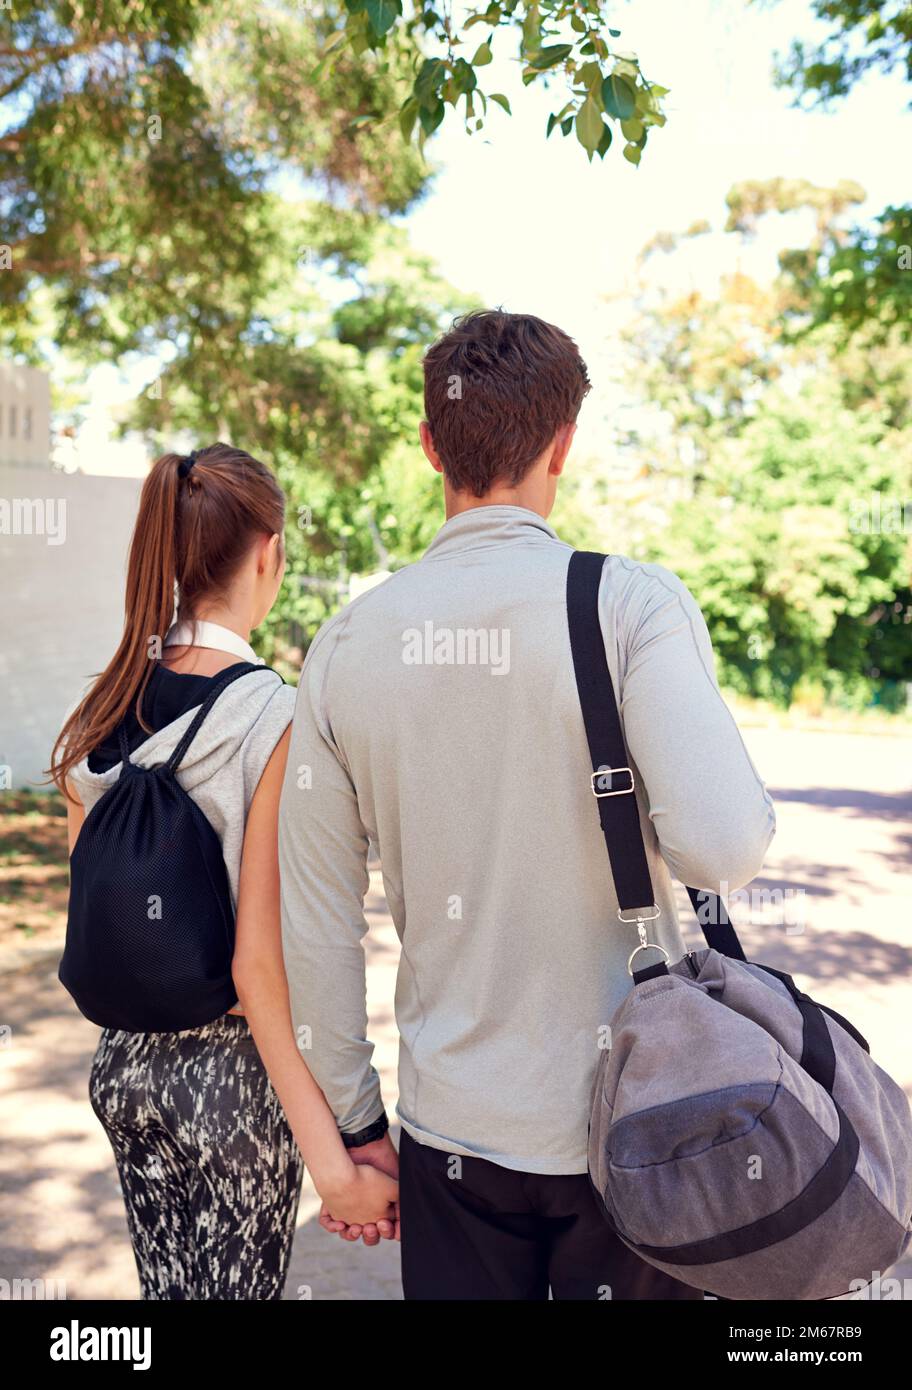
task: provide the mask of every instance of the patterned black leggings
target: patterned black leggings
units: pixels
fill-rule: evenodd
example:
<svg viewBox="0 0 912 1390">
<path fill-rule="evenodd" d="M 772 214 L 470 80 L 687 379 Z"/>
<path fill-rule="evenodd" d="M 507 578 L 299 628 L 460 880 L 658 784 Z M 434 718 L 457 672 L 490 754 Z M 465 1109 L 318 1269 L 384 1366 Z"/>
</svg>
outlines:
<svg viewBox="0 0 912 1390">
<path fill-rule="evenodd" d="M 104 1029 L 92 1067 L 89 1097 L 114 1150 L 144 1300 L 264 1301 L 281 1299 L 291 1250 L 303 1171 L 299 1152 L 243 1016 L 226 1014 L 211 1024 L 178 1033 L 133 1033 Z"/>
</svg>

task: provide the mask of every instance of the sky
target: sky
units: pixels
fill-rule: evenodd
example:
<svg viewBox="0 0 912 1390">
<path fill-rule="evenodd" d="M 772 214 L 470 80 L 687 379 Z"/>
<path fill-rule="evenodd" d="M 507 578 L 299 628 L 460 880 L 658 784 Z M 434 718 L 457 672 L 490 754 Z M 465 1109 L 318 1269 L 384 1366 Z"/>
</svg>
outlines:
<svg viewBox="0 0 912 1390">
<path fill-rule="evenodd" d="M 865 187 L 869 200 L 858 209 L 859 219 L 874 215 L 890 202 L 908 202 L 912 123 L 908 87 L 897 77 L 869 76 L 829 113 L 797 109 L 773 80 L 774 53 L 787 50 L 793 38 L 815 36 L 810 0 L 746 5 L 745 0 L 634 0 L 617 6 L 618 46 L 638 54 L 645 77 L 670 89 L 664 105 L 668 124 L 651 134 L 639 169 L 622 158 L 620 137 L 604 161 L 589 163 L 575 136 L 543 138 L 548 113 L 564 103 L 559 81 L 551 90 L 521 86 L 513 38 L 497 34 L 494 63 L 482 71 L 484 89 L 505 91 L 512 103 L 512 118 L 492 105 L 484 132 L 467 136 L 459 120 L 448 117 L 427 150 L 436 171 L 426 196 L 403 220 L 414 245 L 429 255 L 452 285 L 510 310 L 534 313 L 559 324 L 579 342 L 596 388 L 584 409 L 594 421 L 610 407 L 610 392 L 599 389 L 611 358 L 614 323 L 605 301 L 630 283 L 639 250 L 658 230 L 682 231 L 701 218 L 720 230 L 726 216 L 725 195 L 733 184 L 744 179 L 804 178 L 826 186 L 850 178 Z M 147 364 L 138 364 L 124 378 L 113 368 L 97 369 L 92 378 L 92 404 L 70 462 L 94 472 L 142 472 L 148 461 L 142 444 L 117 444 L 111 437 L 111 406 L 128 399 L 154 374 Z M 720 232 L 697 241 L 686 263 L 689 278 L 712 280 L 733 251 Z M 743 267 L 763 279 L 774 272 L 777 247 L 770 228 L 749 251 L 754 263 Z"/>
<path fill-rule="evenodd" d="M 426 200 L 408 219 L 413 242 L 434 257 L 449 280 L 511 310 L 533 312 L 565 326 L 590 353 L 599 347 L 603 297 L 624 287 L 640 249 L 659 230 L 681 231 L 703 217 L 721 228 L 728 188 L 743 179 L 805 178 L 826 186 L 846 177 L 858 181 L 870 195 L 859 216 L 872 215 L 889 203 L 908 200 L 912 127 L 908 88 L 899 80 L 875 76 L 866 81 L 830 114 L 795 109 L 789 92 L 774 87 L 773 53 L 787 49 L 793 37 L 815 33 L 808 0 L 784 0 L 766 7 L 731 0 L 635 0 L 618 9 L 619 43 L 638 54 L 645 77 L 671 89 L 665 103 L 667 126 L 652 133 L 638 169 L 623 160 L 619 139 L 604 160 L 589 163 L 575 136 L 543 138 L 547 114 L 559 104 L 533 88 L 523 91 L 509 63 L 502 63 L 515 116 L 495 111 L 484 141 L 448 123 L 433 152 L 442 167 Z M 707 263 L 715 263 L 720 247 L 709 238 L 702 246 Z M 775 260 L 761 241 L 758 252 L 772 272 Z"/>
</svg>

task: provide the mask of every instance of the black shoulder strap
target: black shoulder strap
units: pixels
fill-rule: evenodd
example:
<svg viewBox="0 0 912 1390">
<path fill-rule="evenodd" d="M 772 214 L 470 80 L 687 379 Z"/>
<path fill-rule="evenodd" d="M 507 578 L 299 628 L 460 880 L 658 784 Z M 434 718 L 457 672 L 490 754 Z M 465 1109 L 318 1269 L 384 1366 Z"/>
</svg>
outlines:
<svg viewBox="0 0 912 1390">
<path fill-rule="evenodd" d="M 231 671 L 220 681 L 215 684 L 198 709 L 196 714 L 165 765 L 167 770 L 174 774 L 187 752 L 193 740 L 211 709 L 224 690 L 235 681 L 248 674 L 265 670 L 274 670 L 270 667 L 247 664 L 243 668 Z M 278 672 L 272 672 L 277 675 L 280 684 L 285 684 Z"/>
<path fill-rule="evenodd" d="M 599 590 L 606 556 L 592 552 L 576 552 L 571 556 L 567 580 L 567 610 L 574 669 L 593 770 L 590 786 L 597 805 L 621 913 L 638 911 L 646 919 L 656 910 L 634 787 L 634 776 L 624 742 L 616 696 L 610 675 L 599 618 Z M 721 899 L 716 894 L 687 887 L 687 891 L 708 945 L 726 955 L 745 960 L 745 955 Z"/>
</svg>

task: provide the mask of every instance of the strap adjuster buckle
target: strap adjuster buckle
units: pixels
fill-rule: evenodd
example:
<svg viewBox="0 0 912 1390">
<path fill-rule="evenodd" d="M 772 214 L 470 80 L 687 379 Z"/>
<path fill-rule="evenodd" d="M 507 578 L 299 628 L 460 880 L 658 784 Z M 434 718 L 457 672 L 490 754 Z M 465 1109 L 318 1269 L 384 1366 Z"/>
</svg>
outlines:
<svg viewBox="0 0 912 1390">
<path fill-rule="evenodd" d="M 613 768 L 601 768 L 590 773 L 590 784 L 593 795 L 598 799 L 633 793 L 635 784 L 632 769 L 628 766 Z M 618 774 L 628 774 L 631 785 L 615 789 L 610 789 L 612 780 Z M 602 785 L 607 780 L 609 790 L 598 790 L 597 778 Z"/>
</svg>

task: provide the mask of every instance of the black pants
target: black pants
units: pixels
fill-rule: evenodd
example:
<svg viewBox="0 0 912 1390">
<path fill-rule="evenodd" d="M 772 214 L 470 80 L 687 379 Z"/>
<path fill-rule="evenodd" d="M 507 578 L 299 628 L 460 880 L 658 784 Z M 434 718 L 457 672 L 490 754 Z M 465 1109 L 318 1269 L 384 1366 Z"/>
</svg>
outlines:
<svg viewBox="0 0 912 1390">
<path fill-rule="evenodd" d="M 649 1299 L 702 1299 L 702 1293 L 659 1272 L 630 1252 L 610 1230 L 598 1207 L 587 1175 L 538 1175 L 511 1170 L 481 1159 L 457 1156 L 417 1143 L 403 1130 L 400 1142 L 400 1186 L 403 1290 L 406 1300 L 547 1300 L 549 1288 L 555 1300 Z"/>
</svg>

